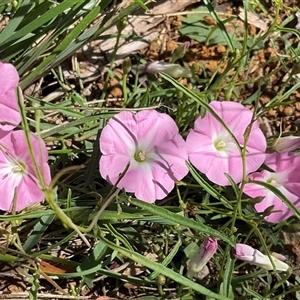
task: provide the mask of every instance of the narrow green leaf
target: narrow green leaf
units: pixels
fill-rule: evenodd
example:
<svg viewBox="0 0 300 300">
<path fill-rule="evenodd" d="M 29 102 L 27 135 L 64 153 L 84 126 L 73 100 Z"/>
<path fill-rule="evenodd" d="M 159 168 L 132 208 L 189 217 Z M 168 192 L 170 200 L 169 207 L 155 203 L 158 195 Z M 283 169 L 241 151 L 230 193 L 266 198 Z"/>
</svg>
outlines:
<svg viewBox="0 0 300 300">
<path fill-rule="evenodd" d="M 59 44 L 45 60 L 31 73 L 23 80 L 21 86 L 26 86 L 33 81 L 39 76 L 43 74 L 45 71 L 54 67 L 61 61 L 60 58 L 66 59 L 70 53 L 64 54 L 67 48 L 78 36 L 82 31 L 86 29 L 90 23 L 92 23 L 99 13 L 101 8 L 97 5 L 93 10 L 89 12 L 65 38 L 64 40 L 59 43 Z"/>
<path fill-rule="evenodd" d="M 0 0 L 0 5 L 4 5 L 9 3 L 14 1 L 12 0 Z"/>
<path fill-rule="evenodd" d="M 32 6 L 32 1 L 30 0 L 26 0 L 22 1 L 20 6 L 16 12 L 10 19 L 8 23 L 1 32 L 0 35 L 0 45 L 2 44 L 9 38 L 13 35 L 20 24 L 26 16 L 30 10 Z"/>
<path fill-rule="evenodd" d="M 58 133 L 61 133 L 73 127 L 77 127 L 82 124 L 88 124 L 89 122 L 98 121 L 99 121 L 100 118 L 108 118 L 114 115 L 111 113 L 107 113 L 109 114 L 102 114 L 101 117 L 98 115 L 85 117 L 85 118 L 78 119 L 74 121 L 69 123 L 56 126 L 53 126 L 53 128 L 41 132 L 41 138 L 45 138 L 47 137 L 52 136 Z"/>
<path fill-rule="evenodd" d="M 136 262 L 165 276 L 184 286 L 188 287 L 201 294 L 201 295 L 205 295 L 209 297 L 213 297 L 214 299 L 223 300 L 232 300 L 228 298 L 217 294 L 209 290 L 203 286 L 192 281 L 170 269 L 169 269 L 161 264 L 149 259 L 142 255 L 138 253 L 134 252 L 122 247 L 118 246 L 114 243 L 108 240 L 102 235 L 102 241 L 108 245 L 111 249 L 115 250 L 131 259 Z"/>
<path fill-rule="evenodd" d="M 163 266 L 167 267 L 169 263 L 173 260 L 174 256 L 176 255 L 179 250 L 179 249 L 182 244 L 181 238 L 180 240 L 178 240 L 174 247 L 173 247 L 171 251 L 165 258 L 161 263 Z M 153 273 L 152 272 L 148 278 L 151 280 L 154 280 L 159 274 L 159 272 L 155 271 Z"/>
<path fill-rule="evenodd" d="M 137 284 L 139 286 L 153 284 L 155 283 L 152 281 L 145 280 L 138 277 L 131 276 L 127 276 L 117 272 L 108 270 L 107 269 L 103 269 L 101 265 L 98 265 L 90 269 L 78 272 L 66 273 L 62 273 L 48 272 L 48 274 L 54 275 L 59 277 L 60 278 L 74 278 L 86 276 L 90 274 L 97 273 L 104 275 L 108 277 L 119 279 L 125 281 L 129 281 L 129 282 Z"/>
<path fill-rule="evenodd" d="M 54 257 L 51 255 L 47 255 L 44 253 L 51 253 L 52 248 L 53 249 L 56 249 L 62 245 L 70 241 L 77 233 L 74 231 L 73 231 L 68 235 L 63 238 L 56 243 L 53 243 L 52 245 L 41 251 L 32 253 L 31 256 L 32 258 L 37 257 L 48 260 L 54 260 L 56 261 L 61 259 L 62 258 Z"/>
<path fill-rule="evenodd" d="M 234 270 L 234 266 L 235 260 L 230 258 L 228 258 L 225 270 L 225 272 L 222 284 L 221 283 L 220 290 L 221 294 L 225 296 L 231 298 L 229 299 L 234 299 L 234 297 L 232 287 L 231 285 L 233 272 Z"/>
<path fill-rule="evenodd" d="M 15 262 L 17 259 L 17 257 L 7 254 L 1 254 L 0 252 L 0 261 L 7 262 Z"/>
<path fill-rule="evenodd" d="M 74 22 L 74 21 L 77 16 L 80 9 L 75 10 L 71 9 L 67 15 L 63 14 L 55 16 L 55 21 L 35 31 L 34 42 L 37 40 L 42 40 L 34 46 L 28 50 L 30 51 L 23 52 L 21 56 L 16 61 L 19 74 L 23 75 L 26 71 L 34 69 L 36 66 L 36 61 L 42 54 L 46 53 L 48 49 L 60 41 L 63 35 Z M 14 52 L 19 51 L 18 47 L 19 43 L 10 48 L 12 53 L 9 55 L 14 55 Z M 28 48 L 28 45 L 25 45 L 24 48 Z M 28 44 L 29 40 L 24 41 Z M 40 5 L 38 11 L 40 14 Z M 34 65 L 34 68 L 29 68 Z M 47 56 L 50 54 L 47 52 Z"/>
<path fill-rule="evenodd" d="M 7 39 L 4 45 L 2 44 L 0 48 L 0 50 L 5 49 L 13 43 L 17 42 L 20 38 L 22 38 L 40 27 L 47 22 L 53 19 L 70 7 L 74 6 L 75 2 L 71 0 L 66 0 L 61 3 L 45 13 L 45 14 L 36 19 L 16 32 Z M 84 0 L 82 0 L 78 2 L 84 2 Z"/>
<path fill-rule="evenodd" d="M 23 213 L 15 215 L 1 215 L 0 217 L 0 221 L 5 221 L 9 222 L 10 221 L 30 219 L 40 218 L 40 217 L 48 215 L 55 215 L 54 211 L 50 209 L 46 209 L 48 210 L 43 210 L 31 213 Z M 144 219 L 145 217 L 144 216 L 145 212 L 140 212 L 141 216 L 136 212 L 134 213 L 130 213 L 122 212 L 120 213 L 116 211 L 105 210 L 101 215 L 100 219 L 103 220 L 120 220 L 125 219 L 129 220 L 136 219 Z M 78 218 L 78 220 L 86 220 L 86 214 L 88 211 L 88 215 L 92 209 L 89 207 L 72 207 L 67 209 L 63 209 L 64 213 L 72 212 L 76 212 L 76 218 Z"/>
<path fill-rule="evenodd" d="M 26 240 L 23 246 L 24 251 L 27 253 L 34 247 L 41 238 L 47 229 L 51 224 L 55 218 L 55 214 L 51 215 L 42 216 L 37 224 L 34 226 L 32 231 L 28 238 Z"/>
<path fill-rule="evenodd" d="M 187 164 L 191 174 L 193 177 L 202 188 L 212 196 L 217 199 L 221 201 L 224 205 L 226 207 L 230 209 L 231 210 L 233 210 L 233 208 L 229 201 L 215 189 L 214 189 L 212 185 L 205 181 L 198 173 L 192 165 L 188 162 Z"/>
<path fill-rule="evenodd" d="M 87 270 L 88 270 L 97 266 L 101 266 L 101 261 L 104 256 L 106 253 L 107 247 L 105 244 L 100 241 L 94 248 L 86 258 L 77 268 L 77 272 L 81 272 Z M 93 280 L 95 276 L 95 272 L 94 274 L 93 272 L 84 276 L 83 277 L 83 281 L 87 284 L 89 288 L 93 288 Z"/>
<path fill-rule="evenodd" d="M 146 11 L 148 11 L 149 10 L 147 6 L 140 0 L 135 0 L 136 3 L 142 8 Z"/>
<path fill-rule="evenodd" d="M 232 53 L 235 53 L 236 50 L 230 37 L 224 24 L 220 19 L 214 8 L 209 0 L 203 0 L 203 1 L 211 15 L 215 20 L 216 21 L 218 26 L 220 29 L 223 36 L 227 42 L 227 44 L 229 47 Z"/>
<path fill-rule="evenodd" d="M 234 246 L 234 244 L 229 237 L 210 227 L 203 224 L 198 221 L 192 220 L 188 218 L 172 212 L 164 208 L 138 200 L 134 199 L 131 199 L 130 202 L 136 206 L 143 209 L 148 211 L 154 215 L 158 215 L 175 223 L 198 231 L 199 232 L 204 233 L 210 236 L 213 236 L 222 240 L 228 243 L 233 246 Z"/>
</svg>

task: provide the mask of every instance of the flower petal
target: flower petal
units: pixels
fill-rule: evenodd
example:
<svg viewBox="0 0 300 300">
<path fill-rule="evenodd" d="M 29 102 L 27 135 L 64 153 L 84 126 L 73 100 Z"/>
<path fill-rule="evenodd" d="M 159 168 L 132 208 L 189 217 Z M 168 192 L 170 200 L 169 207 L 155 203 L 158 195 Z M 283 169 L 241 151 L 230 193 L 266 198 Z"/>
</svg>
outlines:
<svg viewBox="0 0 300 300">
<path fill-rule="evenodd" d="M 174 121 L 171 117 L 164 113 L 159 113 L 154 110 L 149 111 L 142 111 L 135 115 L 137 123 L 137 138 L 141 147 L 147 149 L 151 149 L 156 146 L 167 141 L 171 140 L 174 136 L 178 135 L 178 127 Z"/>
<path fill-rule="evenodd" d="M 11 211 L 12 207 L 12 203 L 14 198 L 15 189 L 19 184 L 22 179 L 22 176 L 20 176 L 13 174 L 8 174 L 6 173 L 11 171 L 11 168 L 7 166 L 9 165 L 3 163 L 1 153 L 0 156 L 0 186 L 1 194 L 0 209 L 6 211 Z M 17 207 L 18 205 L 18 200 L 17 202 Z"/>
<path fill-rule="evenodd" d="M 25 133 L 21 130 L 15 130 L 3 138 L 0 142 L 2 142 L 9 147 L 13 149 L 15 158 L 21 159 L 27 165 L 27 170 L 32 176 L 36 177 L 34 168 L 34 164 L 31 158 L 26 141 Z M 50 185 L 51 178 L 50 171 L 48 163 L 48 152 L 45 144 L 43 140 L 39 139 L 36 135 L 30 133 L 30 144 L 35 155 L 34 158 L 36 162 L 40 172 L 46 185 Z"/>
<path fill-rule="evenodd" d="M 300 181 L 299 177 L 300 171 L 300 157 L 293 153 L 270 153 L 272 154 L 267 154 L 265 164 L 275 172 L 272 172 L 265 170 L 261 172 L 257 172 L 249 175 L 249 178 L 257 181 L 268 182 L 272 184 L 280 191 L 284 194 L 287 199 L 292 202 L 295 207 L 300 210 Z M 260 213 L 264 212 L 267 208 L 273 206 L 273 210 L 278 212 L 273 212 L 264 218 L 268 221 L 275 223 L 285 220 L 293 215 L 292 211 L 287 206 L 282 200 L 266 188 L 254 183 L 247 183 L 244 188 L 243 192 L 253 198 L 258 197 L 264 197 L 263 200 L 255 205 L 255 209 Z"/>
<path fill-rule="evenodd" d="M 249 264 L 257 265 L 267 270 L 274 270 L 273 266 L 268 256 L 263 254 L 263 253 L 256 249 L 250 246 L 245 244 L 237 243 L 234 249 L 233 253 L 236 259 L 238 259 L 244 261 L 251 263 Z M 272 259 L 275 267 L 277 271 L 287 271 L 290 267 L 285 263 L 277 258 L 273 256 L 271 256 Z"/>
<path fill-rule="evenodd" d="M 126 167 L 131 161 L 131 160 L 128 156 L 119 154 L 121 155 L 102 155 L 100 159 L 100 166 L 99 164 L 100 172 L 101 176 L 112 184 L 115 184 L 119 178 L 120 175 L 125 171 Z"/>
<path fill-rule="evenodd" d="M 217 121 L 208 111 L 204 118 L 198 118 L 195 122 L 194 130 L 189 133 L 187 137 L 187 147 L 190 161 L 199 171 L 203 173 L 213 182 L 223 186 L 231 183 L 226 177 L 225 173 L 229 174 L 237 184 L 242 180 L 243 172 L 243 167 L 241 155 L 237 145 L 222 124 Z M 219 115 L 242 147 L 244 144 L 244 135 L 246 130 L 252 119 L 252 115 L 251 111 L 241 105 L 242 104 L 226 101 L 222 102 L 212 101 L 210 105 L 214 112 Z M 257 170 L 265 159 L 266 140 L 262 132 L 259 128 L 258 123 L 253 122 L 247 143 L 246 158 L 246 174 Z M 222 149 L 217 146 L 221 141 L 224 145 Z"/>
<path fill-rule="evenodd" d="M 127 111 L 114 116 L 103 130 L 100 139 L 100 147 L 102 152 L 102 156 L 100 160 L 100 172 L 103 178 L 113 184 L 117 182 L 119 176 L 125 169 L 128 163 L 131 162 L 129 168 L 120 181 L 117 186 L 124 189 L 128 192 L 135 193 L 136 197 L 144 201 L 153 202 L 157 199 L 163 199 L 174 187 L 174 182 L 183 178 L 188 172 L 186 161 L 188 157 L 185 142 L 179 134 L 176 124 L 171 117 L 165 114 L 150 110 L 145 110 L 135 114 Z M 144 161 L 136 157 L 141 153 L 145 156 Z"/>
<path fill-rule="evenodd" d="M 146 202 L 153 203 L 156 199 L 155 186 L 153 180 L 153 176 L 151 168 L 148 163 L 141 163 L 128 170 L 125 176 L 123 177 L 118 185 L 119 188 L 124 188 L 128 192 L 134 193 L 137 198 Z"/>
<path fill-rule="evenodd" d="M 136 124 L 132 112 L 124 111 L 115 116 L 110 119 L 107 125 L 103 129 L 99 141 L 100 145 L 100 149 L 103 155 L 110 154 L 116 154 L 129 155 L 127 156 L 133 155 L 137 147 L 136 130 Z"/>
<path fill-rule="evenodd" d="M 300 148 L 300 137 L 298 136 L 288 136 L 280 138 L 279 139 L 275 141 L 274 145 L 271 146 L 272 149 L 277 152 L 288 152 L 296 150 L 298 148 Z"/>
<path fill-rule="evenodd" d="M 42 201 L 45 197 L 43 192 L 36 181 L 31 178 L 31 177 L 27 176 L 23 176 L 22 180 L 17 187 L 16 193 L 17 193 L 16 211 L 20 211 L 29 206 L 35 203 L 38 203 Z"/>
<path fill-rule="evenodd" d="M 29 153 L 24 132 L 20 130 L 12 131 L 0 139 L 0 189 L 2 193 L 0 209 L 10 211 L 12 208 L 12 204 L 15 188 L 16 190 L 16 210 L 19 211 L 31 204 L 42 201 L 44 198 L 44 194 L 40 187 L 35 170 L 33 162 Z M 45 143 L 33 134 L 30 134 L 30 143 L 33 151 L 37 166 L 46 185 L 50 184 L 51 178 L 48 162 L 48 155 Z M 25 170 L 22 171 L 15 168 L 20 166 L 20 164 Z"/>
<path fill-rule="evenodd" d="M 1 88 L 0 95 L 0 129 L 6 131 L 12 130 L 14 128 L 20 123 L 21 117 L 18 106 L 17 93 L 17 87 L 19 80 L 19 76 L 17 71 L 13 65 L 8 63 L 0 62 L 0 84 Z"/>
</svg>

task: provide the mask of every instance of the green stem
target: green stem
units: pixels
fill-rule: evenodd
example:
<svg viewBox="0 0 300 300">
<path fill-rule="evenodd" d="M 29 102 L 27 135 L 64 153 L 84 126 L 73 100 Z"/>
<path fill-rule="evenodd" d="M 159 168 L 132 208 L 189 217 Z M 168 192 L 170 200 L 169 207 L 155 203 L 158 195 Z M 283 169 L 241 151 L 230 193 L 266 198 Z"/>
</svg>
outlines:
<svg viewBox="0 0 300 300">
<path fill-rule="evenodd" d="M 158 284 L 157 288 L 158 286 L 158 292 L 160 296 L 164 296 L 164 294 L 165 294 L 163 290 L 162 285 Z"/>
<path fill-rule="evenodd" d="M 111 75 L 110 75 L 114 66 L 114 63 L 116 59 L 117 52 L 119 47 L 119 43 L 121 36 L 122 31 L 124 28 L 121 23 L 118 23 L 122 25 L 118 26 L 117 27 L 118 31 L 117 32 L 116 42 L 115 43 L 114 48 L 110 62 L 110 65 L 108 70 L 106 74 L 103 90 L 102 96 L 101 99 L 104 99 L 106 95 L 106 92 L 108 88 L 108 85 L 109 79 Z M 122 22 L 122 21 L 123 20 L 119 21 Z"/>
<path fill-rule="evenodd" d="M 101 208 L 99 210 L 93 219 L 90 224 L 87 228 L 81 227 L 80 228 L 81 231 L 87 233 L 91 231 L 97 223 L 99 218 L 102 213 L 112 201 L 113 201 L 120 191 L 120 189 L 117 189 L 105 202 Z"/>
<path fill-rule="evenodd" d="M 84 235 L 72 221 L 63 211 L 56 202 L 54 193 L 52 189 L 47 189 L 46 188 L 45 193 L 46 200 L 49 205 L 56 214 L 56 216 L 60 219 L 63 224 L 67 225 L 67 226 L 75 231 L 85 243 L 88 247 L 91 247 L 90 243 L 88 241 Z"/>
<path fill-rule="evenodd" d="M 124 102 L 124 106 L 128 105 L 127 104 L 128 99 L 127 86 L 127 74 L 124 74 L 122 81 L 123 97 Z"/>
</svg>

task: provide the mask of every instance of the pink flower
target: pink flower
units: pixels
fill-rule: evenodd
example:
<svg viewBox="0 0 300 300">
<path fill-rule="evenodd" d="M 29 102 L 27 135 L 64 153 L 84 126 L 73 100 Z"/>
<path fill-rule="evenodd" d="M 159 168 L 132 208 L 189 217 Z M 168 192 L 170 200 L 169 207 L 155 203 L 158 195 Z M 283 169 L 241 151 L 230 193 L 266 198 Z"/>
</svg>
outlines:
<svg viewBox="0 0 300 300">
<path fill-rule="evenodd" d="M 272 172 L 265 170 L 261 172 L 257 172 L 249 175 L 248 177 L 253 180 L 266 182 L 275 186 L 280 191 L 293 203 L 296 208 L 300 209 L 300 156 L 299 156 L 291 152 L 289 153 L 275 153 L 267 154 L 265 164 L 276 172 Z M 261 196 L 265 198 L 260 203 L 255 204 L 255 209 L 260 213 L 264 212 L 269 206 L 274 206 L 273 211 L 270 215 L 266 216 L 265 219 L 270 222 L 276 223 L 286 219 L 293 215 L 293 212 L 288 208 L 284 202 L 268 189 L 254 183 L 247 183 L 244 188 L 243 192 L 253 198 Z"/>
<path fill-rule="evenodd" d="M 300 137 L 298 136 L 289 136 L 280 138 L 277 141 L 276 140 L 273 146 L 271 146 L 272 149 L 277 152 L 289 152 L 297 149 L 300 148 Z"/>
<path fill-rule="evenodd" d="M 16 198 L 16 211 L 19 211 L 34 203 L 38 203 L 44 199 L 44 194 L 40 187 L 34 168 L 33 162 L 30 155 L 26 142 L 25 135 L 21 129 L 16 131 L 12 131 L 0 139 L 0 187 L 1 193 L 0 206 L 0 210 L 11 211 L 13 207 L 13 199 Z M 37 165 L 44 179 L 45 184 L 49 184 L 51 179 L 49 166 L 47 162 L 48 158 L 48 155 L 46 147 L 43 141 L 38 139 L 34 134 L 30 134 L 30 139 Z"/>
<path fill-rule="evenodd" d="M 13 65 L 8 63 L 0 62 L 0 87 L 1 85 L 0 94 L 0 136 L 2 136 L 9 131 L 15 128 L 21 121 L 21 117 L 18 106 L 17 92 L 17 88 L 19 80 L 19 76 L 17 71 Z"/>
<path fill-rule="evenodd" d="M 209 237 L 204 240 L 204 241 L 199 248 L 198 252 L 192 257 L 188 264 L 188 270 L 187 277 L 192 278 L 201 271 L 216 252 L 218 247 L 218 243 L 216 239 L 214 238 Z"/>
<path fill-rule="evenodd" d="M 129 163 L 129 168 L 117 186 L 120 188 L 124 188 L 126 192 L 134 193 L 137 198 L 151 203 L 158 199 L 164 198 L 174 187 L 174 182 L 181 179 L 188 173 L 188 169 L 185 163 L 188 157 L 184 140 L 179 134 L 176 124 L 171 117 L 166 114 L 151 110 L 145 110 L 135 114 L 127 111 L 121 112 L 110 119 L 107 125 L 103 130 L 100 139 L 100 147 L 102 154 L 100 161 L 100 172 L 103 178 L 114 185 Z"/>
<path fill-rule="evenodd" d="M 274 268 L 268 256 L 263 254 L 263 253 L 256 249 L 252 248 L 252 247 L 245 244 L 243 244 L 237 243 L 235 248 L 233 252 L 235 258 L 249 263 L 255 265 L 259 266 L 267 270 L 274 270 Z M 271 255 L 272 260 L 275 266 L 277 271 L 286 271 L 290 268 L 289 267 L 286 263 L 278 259 L 275 255 Z"/>
<path fill-rule="evenodd" d="M 190 161 L 199 171 L 203 173 L 213 182 L 222 186 L 231 184 L 224 174 L 226 173 L 230 175 L 236 183 L 242 181 L 242 160 L 239 149 L 225 128 L 207 111 L 204 118 L 199 117 L 195 122 L 194 129 L 187 135 L 187 147 Z M 226 101 L 222 102 L 214 101 L 209 104 L 214 111 L 225 123 L 234 135 L 241 146 L 244 146 L 244 134 L 247 127 L 250 123 L 252 118 L 252 112 L 238 103 Z M 246 174 L 256 171 L 263 162 L 265 158 L 266 142 L 265 138 L 259 127 L 258 122 L 254 121 L 247 144 L 246 161 Z"/>
</svg>

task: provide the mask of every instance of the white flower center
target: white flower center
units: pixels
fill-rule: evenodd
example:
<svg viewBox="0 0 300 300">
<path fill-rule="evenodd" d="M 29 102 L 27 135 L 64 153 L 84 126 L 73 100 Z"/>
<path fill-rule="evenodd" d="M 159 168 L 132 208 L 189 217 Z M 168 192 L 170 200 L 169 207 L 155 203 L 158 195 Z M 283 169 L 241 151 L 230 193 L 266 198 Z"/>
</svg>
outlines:
<svg viewBox="0 0 300 300">
<path fill-rule="evenodd" d="M 16 165 L 12 167 L 12 173 L 22 173 L 23 169 L 20 167 L 22 166 Z"/>
<path fill-rule="evenodd" d="M 26 164 L 23 161 L 19 160 L 13 160 L 15 161 L 11 161 L 9 171 L 9 173 L 14 174 L 17 176 L 23 176 L 21 175 L 26 174 L 27 170 Z"/>
<path fill-rule="evenodd" d="M 14 182 L 18 184 L 18 181 L 19 183 L 23 176 L 23 175 L 27 173 L 27 169 L 26 165 L 23 161 L 12 159 L 10 159 L 5 162 L 1 163 L 0 164 L 0 180 L 4 180 L 8 178 L 14 178 Z"/>
</svg>

